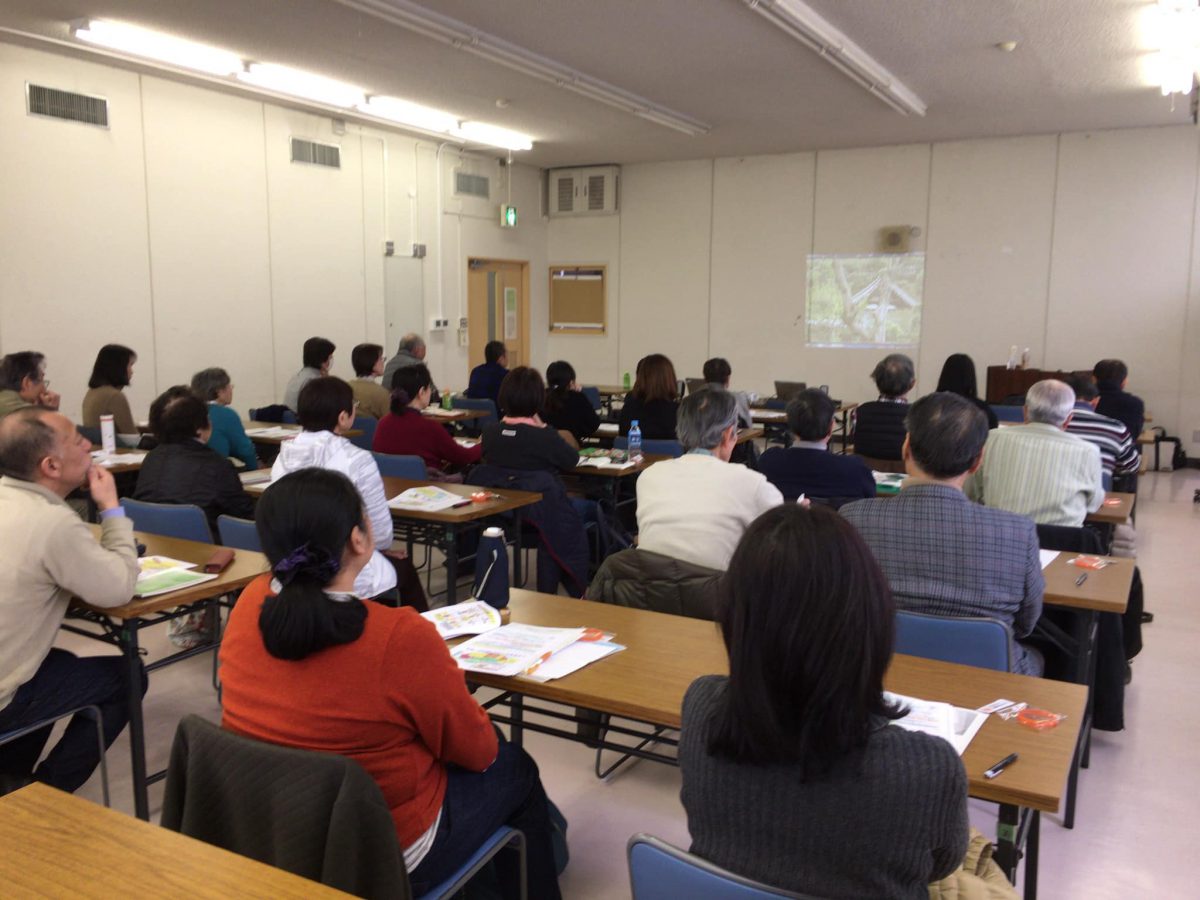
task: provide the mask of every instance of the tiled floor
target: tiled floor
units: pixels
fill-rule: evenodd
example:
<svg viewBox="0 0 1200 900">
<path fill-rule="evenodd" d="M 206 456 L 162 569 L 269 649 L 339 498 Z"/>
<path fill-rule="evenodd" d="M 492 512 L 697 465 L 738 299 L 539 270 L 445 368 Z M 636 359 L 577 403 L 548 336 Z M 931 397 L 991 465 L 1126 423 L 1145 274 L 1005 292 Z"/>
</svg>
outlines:
<svg viewBox="0 0 1200 900">
<path fill-rule="evenodd" d="M 1142 479 L 1138 510 L 1139 562 L 1145 583 L 1147 608 L 1155 612 L 1156 622 L 1145 629 L 1145 649 L 1134 665 L 1135 676 L 1126 698 L 1126 732 L 1096 734 L 1090 768 L 1081 775 L 1076 829 L 1063 830 L 1058 816 L 1043 817 L 1040 890 L 1046 898 L 1197 897 L 1190 859 L 1196 798 L 1200 791 L 1200 702 L 1195 699 L 1196 648 L 1200 646 L 1200 624 L 1197 552 L 1200 548 L 1200 505 L 1192 502 L 1193 492 L 1200 487 L 1200 471 L 1152 474 Z M 676 768 L 638 762 L 604 783 L 592 775 L 592 754 L 581 746 L 530 734 L 525 743 L 538 761 L 548 790 L 570 821 L 571 863 L 561 881 L 566 898 L 621 898 L 629 896 L 624 850 L 629 835 L 643 830 L 685 847 L 688 842 Z M 220 710 L 209 680 L 209 657 L 200 657 L 155 673 L 146 702 L 150 767 L 165 765 L 175 724 L 180 716 L 191 711 L 216 719 Z M 131 811 L 127 744 L 122 737 L 110 752 L 115 807 Z M 994 810 L 985 803 L 972 802 L 972 821 L 986 833 L 994 833 Z M 91 653 L 96 644 L 64 637 L 62 644 Z M 80 793 L 94 800 L 100 797 L 95 778 Z M 150 794 L 156 816 L 162 791 L 159 785 Z M 155 633 L 151 654 L 162 651 L 161 637 Z"/>
</svg>

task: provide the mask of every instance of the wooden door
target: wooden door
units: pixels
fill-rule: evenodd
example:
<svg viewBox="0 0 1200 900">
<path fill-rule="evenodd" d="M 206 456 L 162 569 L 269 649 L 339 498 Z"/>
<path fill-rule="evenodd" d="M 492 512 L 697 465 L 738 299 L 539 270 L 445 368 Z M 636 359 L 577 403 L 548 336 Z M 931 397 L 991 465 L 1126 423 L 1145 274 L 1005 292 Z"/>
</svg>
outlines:
<svg viewBox="0 0 1200 900">
<path fill-rule="evenodd" d="M 529 268 L 527 262 L 490 260 L 473 258 L 468 261 L 468 309 L 469 365 L 473 367 L 485 361 L 484 347 L 492 340 L 503 340 L 508 352 L 508 368 L 529 364 L 528 345 L 529 313 L 528 302 Z"/>
</svg>

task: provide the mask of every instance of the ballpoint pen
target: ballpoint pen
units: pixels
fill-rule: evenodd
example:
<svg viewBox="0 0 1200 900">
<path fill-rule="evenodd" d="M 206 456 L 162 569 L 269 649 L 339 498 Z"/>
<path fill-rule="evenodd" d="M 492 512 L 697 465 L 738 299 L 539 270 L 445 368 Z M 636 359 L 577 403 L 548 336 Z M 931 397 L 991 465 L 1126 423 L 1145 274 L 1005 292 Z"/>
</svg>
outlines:
<svg viewBox="0 0 1200 900">
<path fill-rule="evenodd" d="M 1088 577 L 1088 573 L 1084 572 L 1076 579 L 1075 584 L 1078 587 L 1082 585 L 1086 581 Z"/>
</svg>

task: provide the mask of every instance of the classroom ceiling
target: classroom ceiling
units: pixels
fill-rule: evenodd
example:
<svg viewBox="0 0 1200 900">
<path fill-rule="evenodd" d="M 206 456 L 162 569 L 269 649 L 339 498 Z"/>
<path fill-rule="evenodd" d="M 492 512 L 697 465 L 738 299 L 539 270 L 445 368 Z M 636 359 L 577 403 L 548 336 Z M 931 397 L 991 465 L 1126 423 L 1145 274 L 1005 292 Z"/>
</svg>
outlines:
<svg viewBox="0 0 1200 900">
<path fill-rule="evenodd" d="M 0 28 L 75 44 L 66 23 L 81 16 L 122 20 L 231 49 L 250 59 L 287 64 L 358 84 L 370 93 L 387 94 L 531 134 L 536 145 L 517 159 L 542 167 L 732 156 L 981 137 L 1186 123 L 1190 118 L 1190 96 L 1171 102 L 1150 82 L 1147 10 L 1154 4 L 1137 0 L 808 0 L 809 4 L 920 96 L 929 108 L 925 117 L 899 115 L 738 0 L 425 0 L 423 6 L 711 125 L 708 134 L 689 137 L 387 22 L 354 0 L 2 0 Z M 1019 42 L 1011 53 L 996 48 L 1004 41 Z"/>
</svg>

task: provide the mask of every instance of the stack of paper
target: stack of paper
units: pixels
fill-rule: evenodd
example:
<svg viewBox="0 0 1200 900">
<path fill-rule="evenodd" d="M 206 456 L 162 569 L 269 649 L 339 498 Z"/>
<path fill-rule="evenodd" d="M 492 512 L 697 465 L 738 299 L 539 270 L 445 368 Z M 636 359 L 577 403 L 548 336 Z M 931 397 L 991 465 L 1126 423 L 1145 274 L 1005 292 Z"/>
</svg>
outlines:
<svg viewBox="0 0 1200 900">
<path fill-rule="evenodd" d="M 295 426 L 281 426 L 277 426 L 247 429 L 246 434 L 251 437 L 268 438 L 286 438 L 296 436 L 300 431 L 299 427 Z"/>
<path fill-rule="evenodd" d="M 454 409 L 444 409 L 438 406 L 429 406 L 422 410 L 423 414 L 436 417 L 447 418 L 452 418 L 462 416 L 462 411 Z"/>
<path fill-rule="evenodd" d="M 581 455 L 578 462 L 578 466 L 585 467 L 608 468 L 622 470 L 636 465 L 636 461 L 629 460 L 623 461 L 618 461 L 608 456 L 587 456 Z"/>
<path fill-rule="evenodd" d="M 502 623 L 498 610 L 481 601 L 468 601 L 428 611 L 420 615 L 434 624 L 440 636 L 444 639 L 480 634 L 500 627 Z"/>
<path fill-rule="evenodd" d="M 957 707 L 941 702 L 923 700 L 903 695 L 885 692 L 886 699 L 904 704 L 910 711 L 903 719 L 895 720 L 894 724 L 911 731 L 920 731 L 943 739 L 949 742 L 961 756 L 987 718 L 987 713 Z"/>
<path fill-rule="evenodd" d="M 407 489 L 389 501 L 387 506 L 396 509 L 425 512 L 436 512 L 471 503 L 470 498 L 455 494 L 433 485 L 424 486 Z"/>
<path fill-rule="evenodd" d="M 1053 550 L 1040 549 L 1039 552 L 1041 569 L 1044 569 L 1054 561 L 1059 555 L 1059 551 Z"/>
<path fill-rule="evenodd" d="M 267 467 L 262 469 L 256 469 L 239 473 L 239 479 L 244 486 L 269 483 L 272 479 L 272 471 Z"/>
<path fill-rule="evenodd" d="M 889 473 L 874 471 L 872 473 L 878 489 L 882 492 L 889 493 L 897 493 L 900 489 L 908 475 L 900 473 Z"/>
<path fill-rule="evenodd" d="M 147 456 L 147 452 L 126 452 L 109 454 L 101 450 L 91 452 L 93 463 L 107 468 L 116 465 L 141 464 Z"/>
<path fill-rule="evenodd" d="M 218 575 L 189 571 L 196 568 L 196 564 L 161 556 L 147 556 L 138 559 L 140 572 L 135 587 L 135 596 L 144 598 L 166 593 L 216 579 Z"/>
<path fill-rule="evenodd" d="M 625 648 L 610 641 L 612 635 L 588 628 L 555 628 L 518 624 L 510 624 L 477 636 L 451 649 L 451 653 L 461 669 L 503 676 L 526 676 L 539 681 L 548 681 L 571 673 L 594 661 Z"/>
</svg>

